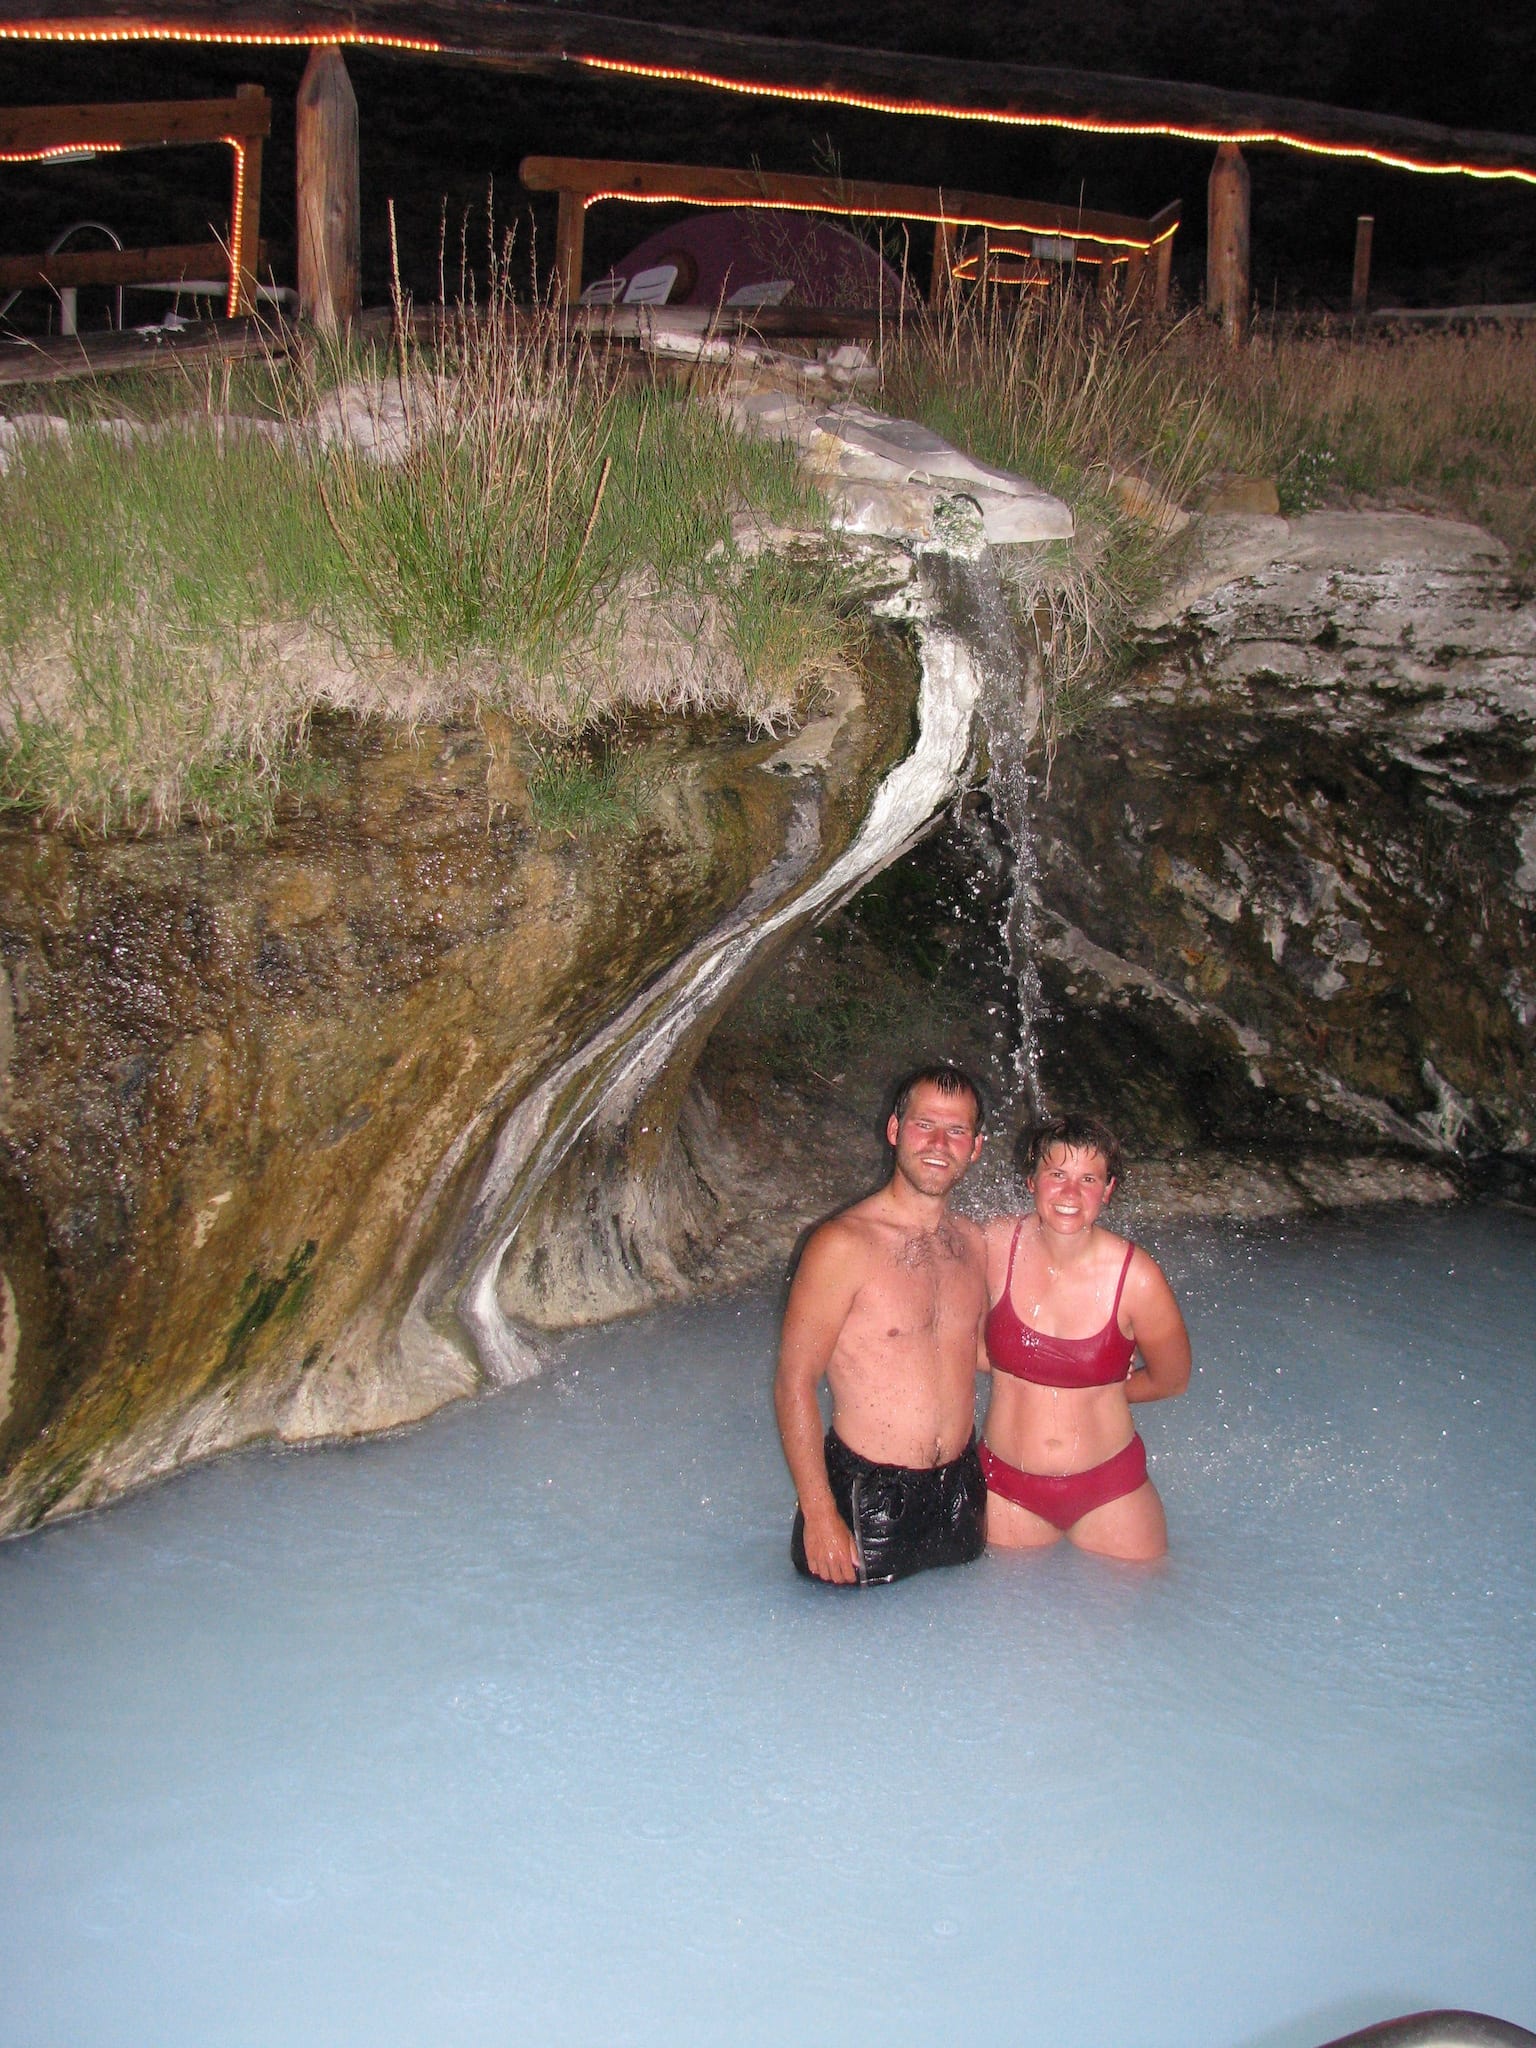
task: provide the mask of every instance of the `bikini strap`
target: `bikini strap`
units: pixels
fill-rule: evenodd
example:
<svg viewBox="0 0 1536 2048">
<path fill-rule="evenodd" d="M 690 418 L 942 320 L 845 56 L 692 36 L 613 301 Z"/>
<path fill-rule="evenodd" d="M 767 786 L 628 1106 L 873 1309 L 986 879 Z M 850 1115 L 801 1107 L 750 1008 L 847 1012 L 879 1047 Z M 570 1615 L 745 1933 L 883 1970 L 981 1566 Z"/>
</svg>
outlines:
<svg viewBox="0 0 1536 2048">
<path fill-rule="evenodd" d="M 1126 1255 L 1121 1270 L 1109 1321 L 1113 1324 L 1117 1323 L 1119 1306 L 1125 1282 L 1136 1248 L 1133 1242 L 1128 1242 Z"/>
<path fill-rule="evenodd" d="M 1024 1219 L 1020 1217 L 1016 1222 L 1010 1245 L 1010 1250 L 1003 1298 L 1011 1300 L 1011 1286 L 1018 1241 Z"/>
</svg>

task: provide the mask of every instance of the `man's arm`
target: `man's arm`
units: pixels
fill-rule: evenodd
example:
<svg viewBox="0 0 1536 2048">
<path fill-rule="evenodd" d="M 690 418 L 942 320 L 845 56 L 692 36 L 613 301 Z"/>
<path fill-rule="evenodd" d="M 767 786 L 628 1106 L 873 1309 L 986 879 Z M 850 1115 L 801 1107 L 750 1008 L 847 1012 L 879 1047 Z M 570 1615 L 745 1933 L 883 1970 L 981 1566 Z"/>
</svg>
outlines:
<svg viewBox="0 0 1536 2048">
<path fill-rule="evenodd" d="M 1150 1256 L 1138 1249 L 1127 1282 L 1126 1301 L 1143 1369 L 1132 1372 L 1126 1384 L 1127 1399 L 1133 1403 L 1144 1403 L 1175 1397 L 1187 1390 L 1191 1372 L 1191 1347 L 1182 1315 L 1164 1275 Z"/>
<path fill-rule="evenodd" d="M 776 1415 L 785 1456 L 803 1513 L 806 1559 L 813 1576 L 837 1583 L 855 1583 L 859 1573 L 853 1535 L 837 1510 L 826 1474 L 822 1420 L 816 1394 L 861 1281 L 857 1249 L 849 1229 L 834 1222 L 817 1230 L 804 1248 L 784 1315 L 774 1393 Z"/>
</svg>

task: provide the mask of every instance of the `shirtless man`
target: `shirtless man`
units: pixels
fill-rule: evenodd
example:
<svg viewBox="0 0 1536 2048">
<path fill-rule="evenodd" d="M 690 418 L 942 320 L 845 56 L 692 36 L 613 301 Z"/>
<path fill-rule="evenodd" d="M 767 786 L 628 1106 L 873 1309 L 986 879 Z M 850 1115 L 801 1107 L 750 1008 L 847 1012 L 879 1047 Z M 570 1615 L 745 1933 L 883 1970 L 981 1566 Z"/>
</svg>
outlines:
<svg viewBox="0 0 1536 2048">
<path fill-rule="evenodd" d="M 930 1566 L 971 1562 L 984 1548 L 986 1495 L 972 1428 L 980 1335 L 988 1307 L 985 1240 L 976 1225 L 948 1213 L 948 1197 L 982 1150 L 980 1093 L 959 1068 L 926 1068 L 902 1085 L 886 1129 L 896 1162 L 888 1185 L 816 1229 L 804 1249 L 785 1310 L 774 1402 L 784 1451 L 799 1500 L 790 1556 L 801 1573 L 835 1584 L 884 1583 Z M 825 1376 L 832 1399 L 832 1425 L 824 1439 L 816 1390 Z"/>
</svg>

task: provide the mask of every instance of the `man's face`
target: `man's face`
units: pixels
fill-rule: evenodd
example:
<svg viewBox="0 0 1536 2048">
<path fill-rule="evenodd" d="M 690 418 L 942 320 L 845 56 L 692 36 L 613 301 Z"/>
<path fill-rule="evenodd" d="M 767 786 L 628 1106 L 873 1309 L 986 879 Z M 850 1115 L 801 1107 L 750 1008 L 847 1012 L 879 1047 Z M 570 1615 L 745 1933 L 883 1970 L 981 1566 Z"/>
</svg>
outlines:
<svg viewBox="0 0 1536 2048">
<path fill-rule="evenodd" d="M 984 1140 L 976 1130 L 977 1106 L 968 1092 L 943 1093 L 935 1083 L 921 1082 L 914 1089 L 903 1116 L 889 1118 L 887 1136 L 895 1150 L 897 1171 L 918 1193 L 938 1197 L 947 1196 L 979 1154 Z"/>
</svg>

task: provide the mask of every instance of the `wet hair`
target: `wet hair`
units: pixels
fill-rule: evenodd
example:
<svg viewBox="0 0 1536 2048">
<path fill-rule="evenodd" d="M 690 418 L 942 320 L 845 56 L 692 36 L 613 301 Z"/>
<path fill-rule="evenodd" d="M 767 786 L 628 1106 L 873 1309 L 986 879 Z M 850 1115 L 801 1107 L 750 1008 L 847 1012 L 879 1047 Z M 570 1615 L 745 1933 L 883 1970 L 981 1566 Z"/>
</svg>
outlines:
<svg viewBox="0 0 1536 2048">
<path fill-rule="evenodd" d="M 951 1063 L 939 1063 L 916 1070 L 902 1079 L 894 1091 L 892 1112 L 900 1121 L 905 1115 L 913 1094 L 920 1085 L 931 1084 L 943 1097 L 969 1094 L 975 1107 L 975 1129 L 979 1133 L 985 1120 L 986 1104 L 979 1084 L 963 1069 Z"/>
<path fill-rule="evenodd" d="M 1118 1180 L 1124 1165 L 1119 1141 L 1100 1118 L 1087 1113 L 1069 1112 L 1041 1116 L 1020 1131 L 1015 1147 L 1015 1165 L 1026 1180 L 1033 1178 L 1045 1157 L 1057 1149 L 1098 1152 L 1105 1161 L 1107 1179 Z"/>
</svg>

